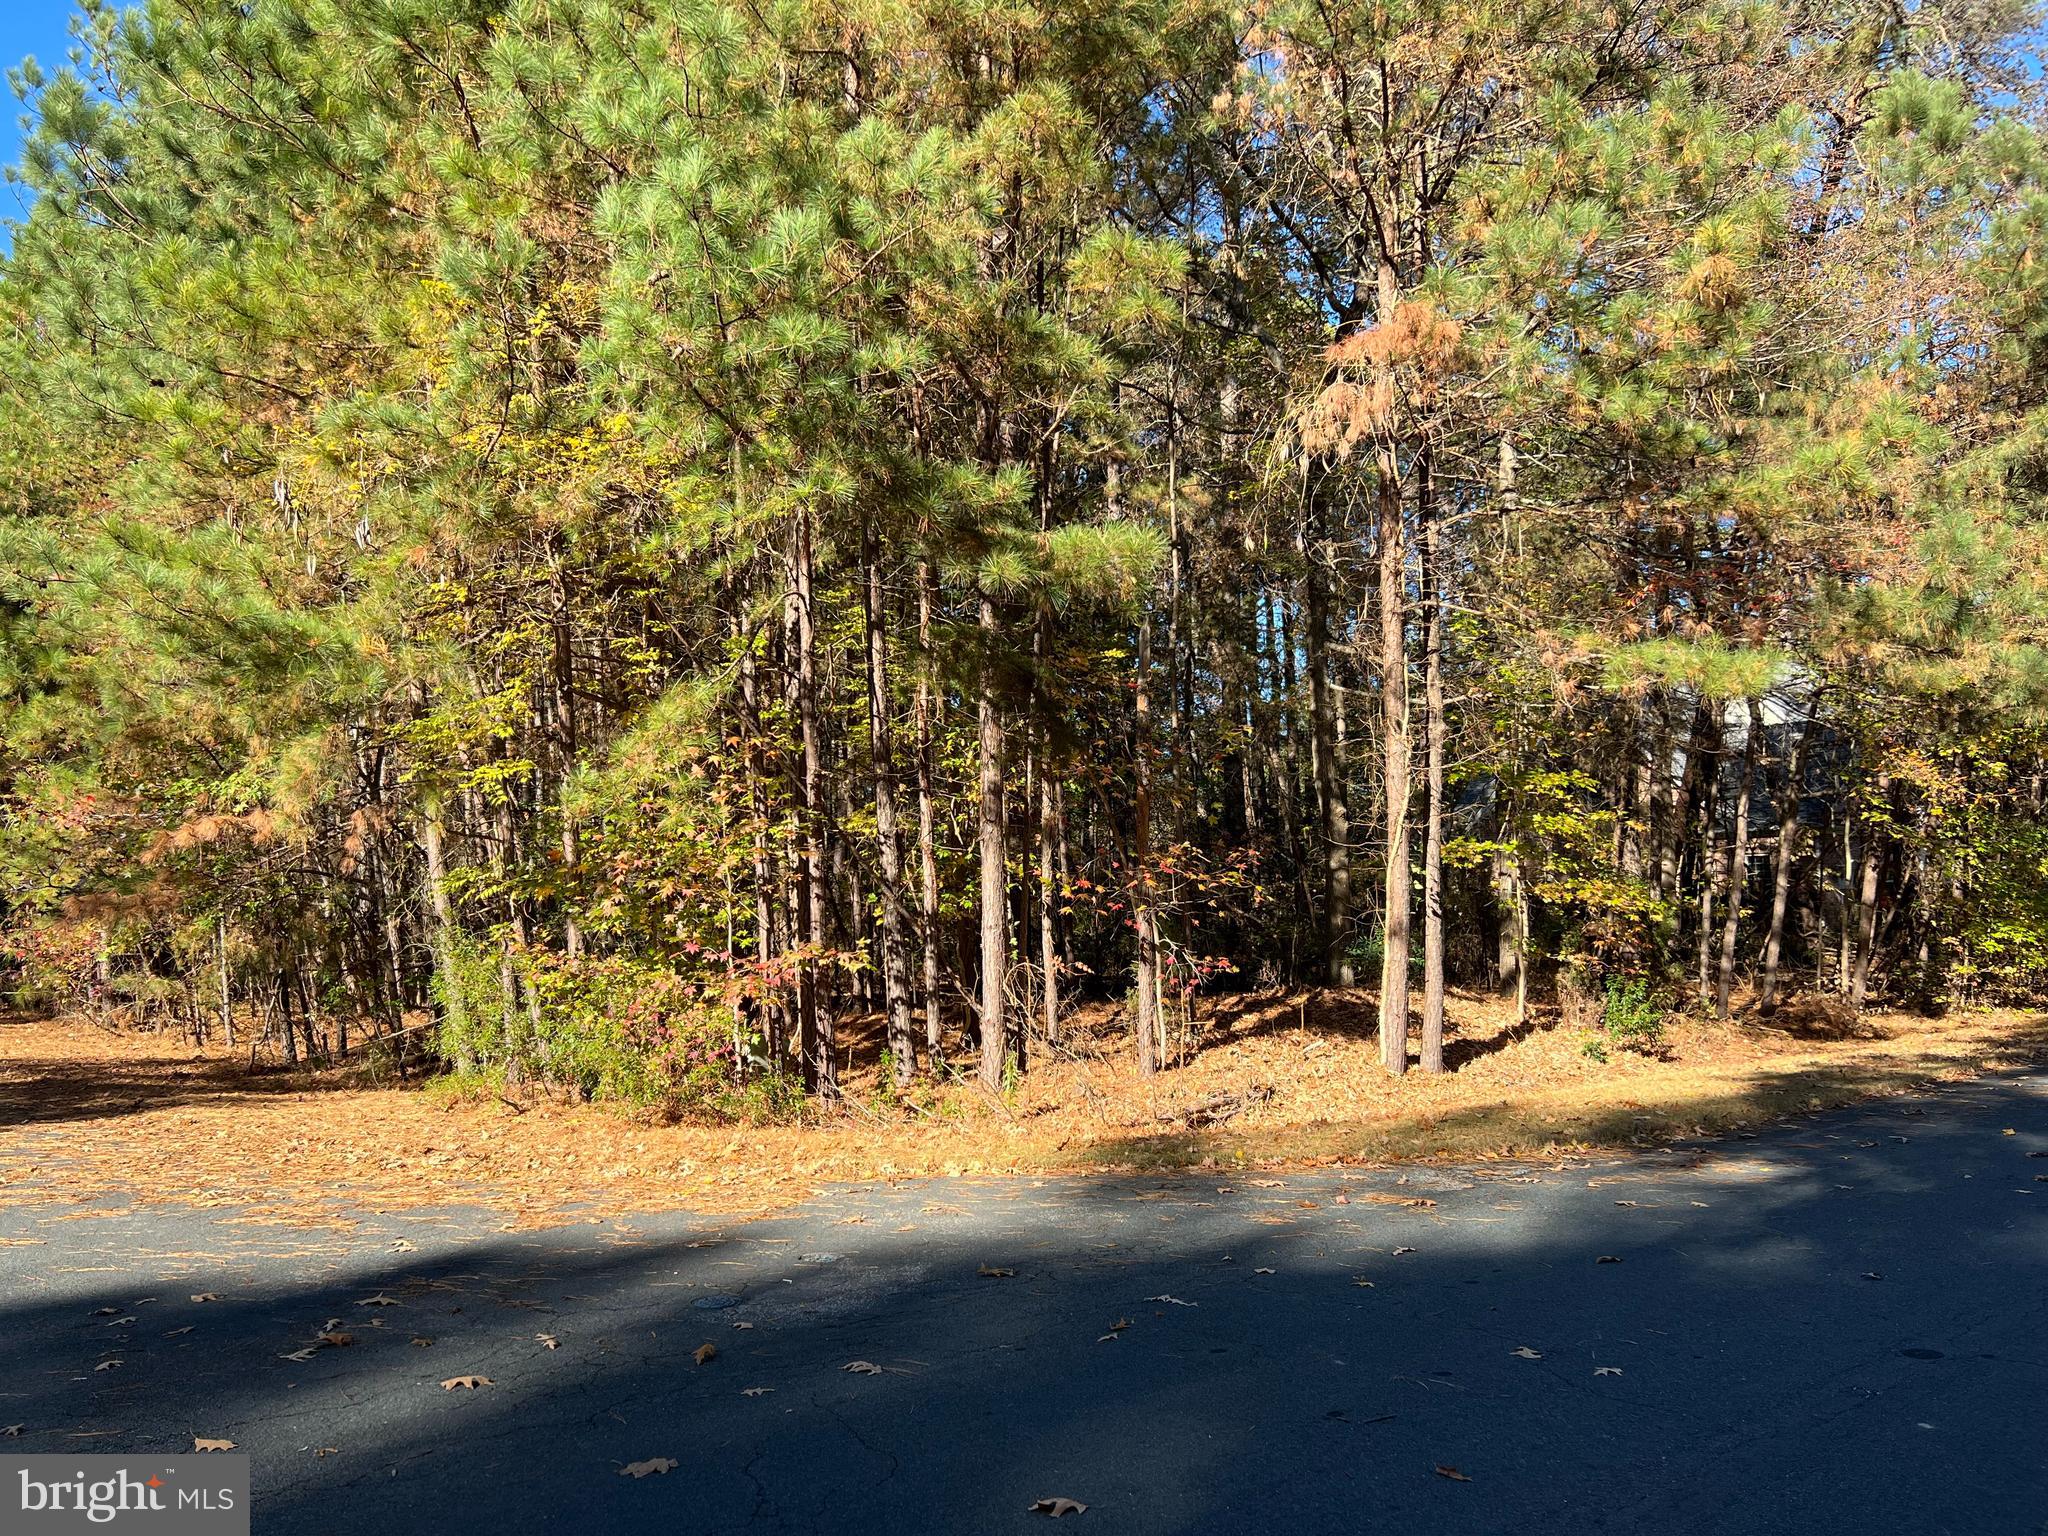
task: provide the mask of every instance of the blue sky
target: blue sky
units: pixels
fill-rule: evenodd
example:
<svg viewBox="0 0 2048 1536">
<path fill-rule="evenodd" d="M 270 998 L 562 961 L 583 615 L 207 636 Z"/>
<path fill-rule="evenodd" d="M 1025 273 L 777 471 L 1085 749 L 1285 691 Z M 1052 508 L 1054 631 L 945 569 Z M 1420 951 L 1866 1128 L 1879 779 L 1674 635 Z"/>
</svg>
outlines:
<svg viewBox="0 0 2048 1536">
<path fill-rule="evenodd" d="M 72 0 L 0 0 L 0 62 L 9 69 L 31 54 L 48 70 L 65 65 L 69 45 L 68 22 L 74 11 Z M 14 165 L 21 149 L 20 106 L 10 94 L 4 93 L 4 103 L 0 103 L 0 163 Z M 17 218 L 25 211 L 20 188 L 0 186 L 0 217 Z"/>
</svg>

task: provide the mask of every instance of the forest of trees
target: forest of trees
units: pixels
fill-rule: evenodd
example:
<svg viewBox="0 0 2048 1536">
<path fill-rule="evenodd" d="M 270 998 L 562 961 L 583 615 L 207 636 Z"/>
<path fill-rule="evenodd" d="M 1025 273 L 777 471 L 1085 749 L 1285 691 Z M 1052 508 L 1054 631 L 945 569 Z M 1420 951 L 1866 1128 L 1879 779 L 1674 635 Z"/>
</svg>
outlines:
<svg viewBox="0 0 2048 1536">
<path fill-rule="evenodd" d="M 42 1006 L 151 1009 L 201 1030 L 263 1029 L 291 1061 L 402 1033 L 461 1072 L 606 1096 L 834 1093 L 848 1021 L 882 1019 L 892 1074 L 1024 1072 L 1082 1002 L 1120 1003 L 1144 1072 L 1192 995 L 1259 984 L 1354 985 L 1377 997 L 1386 1069 L 1443 1070 L 1446 987 L 1767 1014 L 1793 991 L 1925 1010 L 2033 1000 L 2048 988 L 2048 145 L 2031 11 L 2003 0 L 157 0 L 84 11 L 72 68 L 15 73 L 33 127 L 18 175 L 32 201 L 0 270 L 0 910 L 14 990 Z"/>
</svg>

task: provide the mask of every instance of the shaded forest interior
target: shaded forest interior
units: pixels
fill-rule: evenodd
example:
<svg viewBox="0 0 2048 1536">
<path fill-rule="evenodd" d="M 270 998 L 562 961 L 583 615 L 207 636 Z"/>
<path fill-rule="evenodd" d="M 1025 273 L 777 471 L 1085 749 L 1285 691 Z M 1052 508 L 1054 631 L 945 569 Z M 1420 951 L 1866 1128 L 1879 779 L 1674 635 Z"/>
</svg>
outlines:
<svg viewBox="0 0 2048 1536">
<path fill-rule="evenodd" d="M 1657 1050 L 1674 1014 L 1853 1033 L 1861 1009 L 2027 1005 L 2048 992 L 2047 148 L 2032 15 L 1984 4 L 1261 4 L 1104 0 L 1046 10 L 922 0 L 733 11 L 705 1 L 159 0 L 126 17 L 89 7 L 72 69 L 25 69 L 31 207 L 0 270 L 0 904 L 12 987 L 26 1005 L 167 1022 L 294 1063 L 375 1051 L 488 1086 L 760 1115 L 835 1096 L 853 1046 L 894 1089 L 957 1073 L 994 1090 L 1109 1029 L 1142 1074 L 1174 1069 L 1226 995 L 1324 985 L 1375 1030 L 1385 1071 L 1449 1072 L 1474 1058 L 1446 1025 L 1448 991 L 1564 1022 L 1590 1058 Z"/>
</svg>

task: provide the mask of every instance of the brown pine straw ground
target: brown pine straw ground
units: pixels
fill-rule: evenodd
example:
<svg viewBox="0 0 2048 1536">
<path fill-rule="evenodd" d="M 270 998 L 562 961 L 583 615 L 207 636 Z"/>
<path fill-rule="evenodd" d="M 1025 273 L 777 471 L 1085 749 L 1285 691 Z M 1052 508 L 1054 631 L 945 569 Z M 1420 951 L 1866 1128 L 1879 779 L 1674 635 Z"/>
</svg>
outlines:
<svg viewBox="0 0 2048 1536">
<path fill-rule="evenodd" d="M 1661 1057 L 1619 1054 L 1601 1065 L 1548 1009 L 1518 1029 L 1511 1004 L 1475 994 L 1452 998 L 1448 1076 L 1392 1079 L 1380 1068 L 1371 993 L 1327 991 L 1206 1000 L 1178 1064 L 1148 1083 L 1135 1073 L 1125 1018 L 1107 1005 L 1085 1009 L 1006 1098 L 962 1082 L 922 1090 L 917 1108 L 878 1099 L 875 1022 L 849 1028 L 846 1107 L 799 1124 L 661 1124 L 614 1107 L 453 1097 L 445 1086 L 369 1082 L 361 1068 L 249 1071 L 246 1052 L 196 1048 L 178 1034 L 106 1029 L 86 1019 L 0 1019 L 0 1202 L 74 1205 L 83 1219 L 122 1202 L 250 1208 L 247 1219 L 297 1225 L 348 1223 L 347 1213 L 480 1205 L 516 1228 L 670 1207 L 743 1214 L 789 1206 L 833 1182 L 939 1176 L 1534 1157 L 1651 1144 L 2007 1067 L 2048 1055 L 2048 1018 L 1976 1012 L 1935 1020 L 1891 1014 L 1850 1021 L 1810 1002 L 1782 1010 L 1771 1027 L 1672 1020 Z"/>
</svg>

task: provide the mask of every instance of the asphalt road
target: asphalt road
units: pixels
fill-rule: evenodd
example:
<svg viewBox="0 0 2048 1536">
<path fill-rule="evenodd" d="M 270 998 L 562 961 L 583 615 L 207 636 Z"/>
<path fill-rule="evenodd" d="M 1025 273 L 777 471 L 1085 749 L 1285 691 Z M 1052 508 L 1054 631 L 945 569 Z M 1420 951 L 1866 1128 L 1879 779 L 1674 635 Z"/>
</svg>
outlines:
<svg viewBox="0 0 2048 1536">
<path fill-rule="evenodd" d="M 928 1181 L 831 1195 L 786 1219 L 726 1224 L 678 1213 L 513 1233 L 479 1212 L 365 1216 L 348 1235 L 247 1222 L 234 1211 L 20 1205 L 0 1212 L 0 1427 L 21 1424 L 7 1451 L 190 1451 L 193 1436 L 229 1439 L 253 1455 L 257 1533 L 1005 1532 L 1042 1529 L 1039 1498 L 1087 1503 L 1063 1528 L 1104 1533 L 1283 1532 L 2044 1533 L 2048 1515 L 2048 1074 L 2035 1072 L 1802 1121 L 1755 1137 L 1617 1160 L 1473 1169 L 1213 1175 L 1134 1181 Z M 619 1469 L 654 1457 L 677 1465 L 637 1479 Z M 293 1360 L 323 1330 L 353 1337 Z"/>
</svg>

